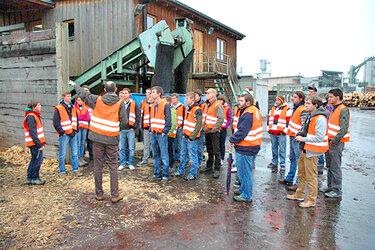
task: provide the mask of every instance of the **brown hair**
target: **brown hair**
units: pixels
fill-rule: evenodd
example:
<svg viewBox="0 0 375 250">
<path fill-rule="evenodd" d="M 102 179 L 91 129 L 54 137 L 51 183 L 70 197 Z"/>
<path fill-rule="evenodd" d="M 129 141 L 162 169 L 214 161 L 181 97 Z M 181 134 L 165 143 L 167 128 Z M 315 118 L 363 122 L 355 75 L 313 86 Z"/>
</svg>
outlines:
<svg viewBox="0 0 375 250">
<path fill-rule="evenodd" d="M 71 94 L 71 92 L 69 91 L 65 91 L 62 95 L 62 97 L 64 97 L 69 94 L 70 96 Z"/>
<path fill-rule="evenodd" d="M 123 88 L 122 90 L 123 94 L 126 90 L 128 93 L 131 93 L 131 90 L 128 88 Z"/>
<path fill-rule="evenodd" d="M 31 100 L 28 104 L 27 107 L 31 109 L 34 109 L 40 102 L 35 100 Z"/>
<path fill-rule="evenodd" d="M 166 99 L 167 102 L 171 102 L 171 97 L 169 95 L 165 95 L 164 94 L 163 99 Z"/>
<path fill-rule="evenodd" d="M 305 94 L 301 91 L 297 91 L 293 94 L 296 94 L 301 100 L 300 104 L 301 103 L 304 104 L 305 102 Z"/>
<path fill-rule="evenodd" d="M 151 88 L 151 92 L 152 90 L 156 90 L 157 94 L 159 94 L 161 98 L 163 94 L 164 93 L 162 88 L 159 86 L 155 86 Z"/>
<path fill-rule="evenodd" d="M 178 93 L 174 93 L 170 96 L 173 97 L 177 97 L 177 100 L 179 98 L 179 94 Z"/>
<path fill-rule="evenodd" d="M 254 103 L 254 99 L 252 95 L 250 94 L 244 94 L 246 95 L 241 95 L 241 97 L 244 97 L 246 102 L 250 102 L 252 106 Z"/>
<path fill-rule="evenodd" d="M 217 100 L 223 100 L 225 104 L 226 103 L 228 102 L 226 96 L 222 95 L 219 95 L 217 98 Z"/>
<path fill-rule="evenodd" d="M 200 95 L 198 96 L 202 96 L 203 93 L 202 92 L 200 89 L 196 89 L 195 91 L 194 89 L 194 93 Z"/>
<path fill-rule="evenodd" d="M 185 97 L 188 97 L 194 100 L 195 98 L 195 93 L 193 92 L 190 92 L 186 93 Z"/>
<path fill-rule="evenodd" d="M 322 99 L 320 97 L 316 96 L 311 96 L 309 97 L 305 100 L 310 100 L 313 105 L 318 105 L 317 108 L 319 108 L 322 104 Z"/>
</svg>

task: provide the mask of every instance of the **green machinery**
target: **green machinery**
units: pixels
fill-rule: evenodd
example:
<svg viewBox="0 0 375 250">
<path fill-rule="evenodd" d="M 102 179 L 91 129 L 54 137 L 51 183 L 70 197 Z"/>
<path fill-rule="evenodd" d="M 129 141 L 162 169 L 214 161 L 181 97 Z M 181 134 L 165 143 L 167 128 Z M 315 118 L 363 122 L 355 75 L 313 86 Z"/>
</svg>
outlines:
<svg viewBox="0 0 375 250">
<path fill-rule="evenodd" d="M 187 80 L 194 52 L 193 45 L 193 37 L 189 23 L 190 20 L 185 18 L 176 18 L 176 29 L 171 31 L 164 20 L 159 22 L 149 29 L 98 63 L 74 80 L 78 85 L 88 85 L 91 90 L 107 80 L 115 79 L 116 84 L 125 85 L 133 85 L 134 81 L 128 80 L 132 77 L 136 76 L 140 67 L 139 64 L 144 58 L 149 67 L 154 68 L 154 75 L 153 86 L 162 86 L 165 92 L 173 91 L 186 87 Z M 159 79 L 155 83 L 155 78 Z M 178 75 L 173 77 L 174 73 Z M 168 78 L 166 82 L 165 77 Z M 171 74 L 165 74 L 166 72 Z"/>
<path fill-rule="evenodd" d="M 371 56 L 373 57 L 370 57 L 365 60 L 360 64 L 356 66 L 354 66 L 352 65 L 349 72 L 349 84 L 353 84 L 352 85 L 356 84 L 356 77 L 358 73 L 362 66 L 363 66 L 369 61 L 375 60 L 375 56 Z M 368 84 L 365 83 L 361 83 L 363 84 L 359 84 L 359 87 L 364 87 Z"/>
</svg>

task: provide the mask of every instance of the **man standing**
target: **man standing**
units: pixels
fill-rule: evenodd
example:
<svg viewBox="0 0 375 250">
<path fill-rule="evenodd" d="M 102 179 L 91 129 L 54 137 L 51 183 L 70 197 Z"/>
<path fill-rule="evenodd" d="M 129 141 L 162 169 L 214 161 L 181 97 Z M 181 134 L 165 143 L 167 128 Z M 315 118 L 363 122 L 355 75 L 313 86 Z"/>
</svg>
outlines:
<svg viewBox="0 0 375 250">
<path fill-rule="evenodd" d="M 339 89 L 333 89 L 329 91 L 329 104 L 333 107 L 333 111 L 329 117 L 328 130 L 329 149 L 325 155 L 327 163 L 328 172 L 327 177 L 327 188 L 320 191 L 324 192 L 326 197 L 334 198 L 338 198 L 342 196 L 342 178 L 341 159 L 344 148 L 345 143 L 350 141 L 350 112 L 348 108 L 342 103 L 343 97 L 343 92 Z"/>
<path fill-rule="evenodd" d="M 298 132 L 295 138 L 296 141 L 300 142 L 301 155 L 298 161 L 298 172 L 299 178 L 298 187 L 296 193 L 291 195 L 287 195 L 287 199 L 293 200 L 304 201 L 306 185 L 308 185 L 308 196 L 307 200 L 299 204 L 300 207 L 306 208 L 315 206 L 316 204 L 318 180 L 317 171 L 317 164 L 319 156 L 328 150 L 328 137 L 327 130 L 328 124 L 327 117 L 329 113 L 321 107 L 322 101 L 318 96 L 312 96 L 306 99 L 306 106 L 307 110 L 310 114 L 303 126 L 303 131 Z"/>
<path fill-rule="evenodd" d="M 110 174 L 110 181 L 112 201 L 114 203 L 120 201 L 124 196 L 124 191 L 119 191 L 118 182 L 118 149 L 120 129 L 120 121 L 121 123 L 121 127 L 128 123 L 125 106 L 123 102 L 116 94 L 117 89 L 115 83 L 111 81 L 105 82 L 104 87 L 105 94 L 102 96 L 95 95 L 87 92 L 73 81 L 69 81 L 68 84 L 73 86 L 78 95 L 87 105 L 93 109 L 93 113 L 91 118 L 90 125 L 89 137 L 93 142 L 94 166 L 95 181 L 96 199 L 102 202 L 104 193 L 102 186 L 102 174 L 105 154 L 108 158 Z"/>
<path fill-rule="evenodd" d="M 201 166 L 202 163 L 204 158 L 204 148 L 205 134 L 203 130 L 202 129 L 199 138 L 198 136 L 197 143 L 198 161 L 199 166 Z M 194 92 L 195 97 L 195 101 L 200 108 L 201 108 L 202 114 L 202 126 L 204 125 L 205 121 L 205 116 L 204 112 L 206 104 L 202 99 L 202 92 L 200 89 L 196 89 Z"/>
<path fill-rule="evenodd" d="M 252 202 L 252 187 L 253 183 L 252 178 L 252 167 L 254 164 L 257 153 L 258 154 L 262 140 L 263 130 L 263 122 L 261 114 L 258 108 L 253 105 L 254 101 L 253 97 L 249 94 L 243 95 L 239 98 L 240 112 L 240 116 L 237 129 L 235 133 L 229 138 L 231 148 L 233 144 L 235 144 L 237 167 L 237 173 L 240 183 L 239 190 L 235 192 L 234 200 L 241 202 Z"/>
<path fill-rule="evenodd" d="M 313 86 L 309 86 L 308 88 L 309 92 L 309 96 L 316 96 L 317 94 L 317 88 Z"/>
<path fill-rule="evenodd" d="M 150 156 L 151 146 L 151 142 L 150 135 L 151 137 L 150 130 L 150 111 L 151 105 L 150 101 L 151 95 L 151 89 L 149 88 L 147 89 L 146 90 L 146 96 L 143 101 L 142 99 L 141 106 L 141 127 L 143 131 L 143 141 L 144 147 L 143 152 L 143 156 L 142 161 L 136 166 L 143 166 L 148 165 L 148 159 Z"/>
<path fill-rule="evenodd" d="M 65 161 L 67 146 L 69 142 L 71 152 L 72 172 L 78 174 L 78 148 L 76 135 L 78 130 L 78 122 L 76 110 L 71 103 L 71 93 L 68 91 L 62 95 L 63 99 L 59 105 L 57 105 L 54 109 L 53 124 L 56 131 L 59 136 L 59 167 L 61 175 L 65 175 L 66 171 L 65 166 Z"/>
<path fill-rule="evenodd" d="M 152 179 L 162 180 L 162 182 L 167 183 L 169 178 L 169 168 L 168 145 L 168 138 L 167 134 L 171 128 L 171 112 L 170 107 L 166 101 L 161 99 L 163 94 L 163 90 L 160 86 L 156 86 L 151 89 L 151 97 L 154 103 L 152 104 L 151 109 L 150 115 L 151 119 L 151 141 L 153 157 L 153 162 L 155 170 L 154 175 Z M 163 164 L 163 170 L 161 173 L 161 161 Z"/>
<path fill-rule="evenodd" d="M 210 88 L 206 92 L 207 105 L 204 112 L 206 116 L 205 123 L 203 126 L 203 130 L 206 136 L 206 145 L 208 154 L 208 158 L 206 167 L 200 171 L 207 173 L 212 172 L 214 164 L 214 171 L 213 178 L 219 178 L 220 174 L 221 161 L 220 156 L 220 128 L 224 121 L 224 109 L 222 105 L 218 102 L 216 97 L 217 93 L 216 89 Z"/>
<path fill-rule="evenodd" d="M 168 147 L 169 165 L 169 169 L 170 171 L 173 167 L 174 163 L 174 149 L 173 151 L 174 144 L 177 134 L 177 123 L 178 125 L 177 111 L 172 106 L 171 109 L 171 128 L 168 133 Z M 169 106 L 171 103 L 171 97 L 168 95 L 164 95 L 163 98 L 168 104 Z"/>
<path fill-rule="evenodd" d="M 138 106 L 134 100 L 130 98 L 131 90 L 128 88 L 124 88 L 119 94 L 121 98 L 125 105 L 126 113 L 129 123 L 125 125 L 124 129 L 120 131 L 119 153 L 120 165 L 118 170 L 122 170 L 128 163 L 129 170 L 134 170 L 134 165 L 135 143 L 135 131 L 139 126 L 140 115 L 140 111 Z M 126 153 L 126 144 L 129 150 L 128 155 Z"/>
<path fill-rule="evenodd" d="M 288 111 L 289 108 L 285 102 L 285 99 L 281 96 L 277 96 L 275 101 L 275 105 L 270 111 L 267 119 L 267 123 L 268 133 L 270 134 L 272 149 L 272 162 L 267 166 L 273 169 L 273 172 L 277 172 L 279 160 L 280 157 L 280 173 L 285 173 L 286 153 L 286 135 L 288 123 L 291 115 Z"/>
<path fill-rule="evenodd" d="M 305 105 L 304 107 L 305 99 L 305 94 L 301 91 L 297 91 L 293 94 L 292 101 L 293 103 L 292 116 L 287 128 L 287 134 L 290 138 L 290 169 L 285 179 L 279 180 L 279 182 L 286 185 L 291 186 L 290 189 L 295 191 L 297 189 L 298 177 L 296 181 L 295 185 L 293 185 L 293 181 L 297 170 L 297 165 L 301 152 L 299 149 L 299 143 L 295 139 L 296 134 L 300 131 L 305 121 L 308 114 Z"/>
<path fill-rule="evenodd" d="M 186 94 L 186 104 L 188 105 L 188 109 L 185 113 L 183 129 L 183 136 L 181 145 L 180 160 L 180 164 L 177 171 L 171 175 L 176 176 L 180 176 L 184 175 L 186 166 L 190 158 L 192 162 L 189 175 L 184 178 L 186 180 L 192 180 L 196 179 L 197 175 L 197 171 L 199 166 L 197 150 L 197 139 L 199 136 L 202 126 L 202 112 L 198 104 L 194 102 L 195 98 L 193 91 Z"/>
<path fill-rule="evenodd" d="M 176 138 L 174 141 L 173 150 L 174 148 L 174 160 L 176 161 L 180 161 L 180 157 L 181 143 L 183 131 L 183 122 L 185 107 L 180 101 L 179 103 L 179 94 L 175 93 L 174 92 L 171 96 L 171 108 L 175 109 L 177 113 L 177 133 Z"/>
</svg>

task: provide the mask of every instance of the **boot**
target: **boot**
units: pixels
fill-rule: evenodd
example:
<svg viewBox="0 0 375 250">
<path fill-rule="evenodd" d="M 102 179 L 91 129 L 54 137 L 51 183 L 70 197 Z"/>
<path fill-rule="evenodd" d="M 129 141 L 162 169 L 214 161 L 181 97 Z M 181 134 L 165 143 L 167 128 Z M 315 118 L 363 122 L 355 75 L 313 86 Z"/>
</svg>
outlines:
<svg viewBox="0 0 375 250">
<path fill-rule="evenodd" d="M 36 185 L 44 185 L 45 183 L 45 181 L 38 178 L 39 179 L 33 179 L 31 180 L 31 184 Z"/>
</svg>

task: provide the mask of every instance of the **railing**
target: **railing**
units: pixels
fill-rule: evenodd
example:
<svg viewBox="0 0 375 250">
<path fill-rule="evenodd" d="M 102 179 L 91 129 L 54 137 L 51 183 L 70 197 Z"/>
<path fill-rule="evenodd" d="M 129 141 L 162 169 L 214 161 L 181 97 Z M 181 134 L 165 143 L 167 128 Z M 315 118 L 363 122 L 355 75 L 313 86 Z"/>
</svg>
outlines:
<svg viewBox="0 0 375 250">
<path fill-rule="evenodd" d="M 215 52 L 202 52 L 200 53 L 195 53 L 194 56 L 194 61 L 193 74 L 213 74 L 213 73 L 227 76 L 229 73 L 229 64 L 230 56 L 221 53 Z"/>
</svg>

